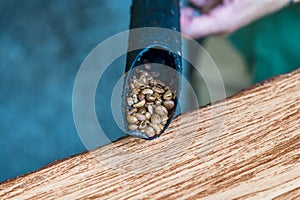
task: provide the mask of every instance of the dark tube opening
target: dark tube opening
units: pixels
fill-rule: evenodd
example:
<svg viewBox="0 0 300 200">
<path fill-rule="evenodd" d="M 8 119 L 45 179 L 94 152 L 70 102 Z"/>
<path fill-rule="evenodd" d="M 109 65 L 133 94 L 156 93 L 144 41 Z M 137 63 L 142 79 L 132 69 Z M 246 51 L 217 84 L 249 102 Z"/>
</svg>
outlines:
<svg viewBox="0 0 300 200">
<path fill-rule="evenodd" d="M 181 74 L 180 59 L 177 54 L 172 53 L 166 48 L 159 46 L 152 46 L 141 51 L 131 66 L 131 68 L 127 73 L 125 80 L 125 85 L 123 93 L 124 101 L 125 101 L 124 116 L 127 120 L 125 126 L 129 135 L 131 135 L 147 139 L 153 139 L 161 135 L 169 125 L 176 111 L 180 85 L 180 78 Z M 138 103 L 142 101 L 145 99 L 145 105 L 139 107 Z M 150 118 L 147 119 L 147 114 L 150 113 Z M 146 115 L 146 120 L 143 121 L 144 117 Z M 152 97 L 156 99 L 152 101 Z M 156 133 L 153 134 L 153 129 Z M 129 120 L 127 116 L 131 117 Z M 135 116 L 138 120 L 136 122 Z M 149 90 L 148 94 L 146 90 Z"/>
</svg>

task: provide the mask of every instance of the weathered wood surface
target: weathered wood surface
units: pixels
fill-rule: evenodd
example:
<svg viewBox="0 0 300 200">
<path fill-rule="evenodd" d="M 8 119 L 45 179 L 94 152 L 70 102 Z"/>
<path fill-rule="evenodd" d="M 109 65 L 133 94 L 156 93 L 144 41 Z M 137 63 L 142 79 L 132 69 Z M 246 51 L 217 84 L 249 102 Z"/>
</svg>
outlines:
<svg viewBox="0 0 300 200">
<path fill-rule="evenodd" d="M 22 177 L 2 183 L 0 187 L 0 199 L 77 199 L 90 198 L 113 199 L 201 199 L 248 199 L 300 199 L 300 69 L 290 74 L 281 76 L 253 87 L 223 101 L 177 117 L 172 123 L 170 128 L 164 135 L 157 139 L 149 141 L 128 137 L 111 144 L 102 147 L 92 152 L 82 154 L 48 166 L 40 170 Z"/>
</svg>

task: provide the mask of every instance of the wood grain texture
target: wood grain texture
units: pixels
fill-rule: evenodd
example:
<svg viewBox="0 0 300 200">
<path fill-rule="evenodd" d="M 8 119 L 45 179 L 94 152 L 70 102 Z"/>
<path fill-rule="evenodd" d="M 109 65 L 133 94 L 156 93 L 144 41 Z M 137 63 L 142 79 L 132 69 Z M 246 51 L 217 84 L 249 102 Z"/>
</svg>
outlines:
<svg viewBox="0 0 300 200">
<path fill-rule="evenodd" d="M 300 69 L 290 74 L 280 76 L 253 87 L 225 100 L 185 114 L 175 118 L 167 132 L 158 139 L 149 141 L 128 137 L 86 153 L 53 164 L 33 173 L 0 184 L 0 199 L 81 199 L 85 198 L 114 199 L 274 199 L 300 199 Z"/>
</svg>

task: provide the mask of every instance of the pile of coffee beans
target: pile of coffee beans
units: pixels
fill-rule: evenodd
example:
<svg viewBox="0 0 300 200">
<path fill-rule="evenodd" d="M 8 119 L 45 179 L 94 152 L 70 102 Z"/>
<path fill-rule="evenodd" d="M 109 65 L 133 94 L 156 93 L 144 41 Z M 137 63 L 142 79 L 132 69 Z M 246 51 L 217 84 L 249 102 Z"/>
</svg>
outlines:
<svg viewBox="0 0 300 200">
<path fill-rule="evenodd" d="M 130 131 L 138 131 L 142 133 L 146 136 L 150 138 L 161 133 L 165 126 L 170 116 L 170 112 L 175 106 L 176 92 L 171 91 L 170 87 L 160 80 L 154 77 L 151 73 L 145 70 L 139 70 L 138 73 L 130 78 L 129 85 L 130 90 L 127 96 L 126 116 L 128 124 L 127 128 Z"/>
</svg>

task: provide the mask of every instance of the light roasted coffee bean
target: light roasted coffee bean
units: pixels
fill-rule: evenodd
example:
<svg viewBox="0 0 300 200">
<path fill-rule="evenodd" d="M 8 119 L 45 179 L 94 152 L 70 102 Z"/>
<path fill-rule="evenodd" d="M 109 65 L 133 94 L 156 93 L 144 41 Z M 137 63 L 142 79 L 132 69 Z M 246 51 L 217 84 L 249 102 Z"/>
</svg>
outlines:
<svg viewBox="0 0 300 200">
<path fill-rule="evenodd" d="M 132 91 L 135 87 L 133 83 L 130 83 L 130 89 L 132 89 Z"/>
<path fill-rule="evenodd" d="M 130 93 L 133 95 L 137 96 L 139 94 L 140 90 L 141 89 L 135 89 Z"/>
<path fill-rule="evenodd" d="M 147 100 L 143 100 L 139 102 L 138 102 L 132 106 L 135 108 L 139 108 L 145 105 L 146 101 Z"/>
<path fill-rule="evenodd" d="M 137 96 L 138 100 L 142 101 L 143 100 L 145 99 L 145 95 L 143 94 L 138 94 Z"/>
<path fill-rule="evenodd" d="M 146 98 L 146 100 L 152 102 L 156 100 L 157 99 L 153 96 L 147 95 Z"/>
<path fill-rule="evenodd" d="M 139 130 L 141 133 L 145 133 L 145 130 L 144 129 L 140 129 Z"/>
<path fill-rule="evenodd" d="M 148 105 L 147 107 L 148 111 L 152 116 L 153 113 L 153 105 Z"/>
<path fill-rule="evenodd" d="M 132 97 L 128 97 L 127 99 L 127 103 L 130 107 L 131 106 L 135 103 L 134 102 Z"/>
<path fill-rule="evenodd" d="M 137 80 L 133 80 L 133 85 L 134 83 L 135 88 L 138 88 L 144 85 L 143 83 Z"/>
<path fill-rule="evenodd" d="M 148 121 L 149 120 L 151 119 L 151 114 L 148 112 L 147 111 L 145 115 Z"/>
<path fill-rule="evenodd" d="M 156 100 L 155 103 L 156 106 L 160 106 L 162 102 L 163 101 Z"/>
<path fill-rule="evenodd" d="M 149 83 L 150 86 L 152 87 L 157 84 L 157 81 L 155 80 L 150 80 Z"/>
<path fill-rule="evenodd" d="M 159 115 L 155 114 L 154 113 L 151 117 L 151 123 L 156 124 L 160 124 L 161 123 L 161 119 Z"/>
<path fill-rule="evenodd" d="M 139 123 L 139 129 L 145 129 L 148 125 L 149 123 L 147 121 L 143 121 Z"/>
<path fill-rule="evenodd" d="M 151 124 L 151 125 L 153 128 L 156 134 L 159 134 L 160 133 L 162 129 L 160 128 L 158 124 Z"/>
<path fill-rule="evenodd" d="M 147 82 L 146 76 L 144 75 L 143 75 L 140 77 L 143 84 L 146 84 Z"/>
<path fill-rule="evenodd" d="M 153 106 L 154 104 L 154 102 L 147 102 L 145 105 L 145 107 L 148 107 L 149 105 Z"/>
<path fill-rule="evenodd" d="M 140 113 L 135 113 L 134 115 L 138 120 L 139 121 L 145 121 L 147 119 L 146 116 Z"/>
<path fill-rule="evenodd" d="M 127 112 L 129 113 L 127 114 L 131 115 L 139 110 L 137 108 L 133 108 Z"/>
<path fill-rule="evenodd" d="M 136 117 L 129 115 L 127 117 L 127 122 L 131 124 L 135 124 L 138 120 Z"/>
<path fill-rule="evenodd" d="M 155 98 L 157 100 L 161 102 L 162 102 L 162 98 L 161 97 L 158 93 L 154 93 L 153 95 Z"/>
<path fill-rule="evenodd" d="M 158 124 L 159 127 L 162 131 L 164 128 L 165 127 L 161 124 Z"/>
<path fill-rule="evenodd" d="M 170 100 L 167 100 L 163 102 L 163 106 L 164 106 L 169 110 L 173 109 L 175 105 L 174 101 Z"/>
<path fill-rule="evenodd" d="M 145 135 L 149 137 L 154 137 L 156 135 L 154 129 L 151 127 L 146 127 L 144 130 L 146 131 L 143 133 L 147 134 Z"/>
<path fill-rule="evenodd" d="M 162 88 L 157 86 L 155 86 L 151 89 L 153 89 L 153 91 L 159 94 L 162 94 L 166 91 Z"/>
<path fill-rule="evenodd" d="M 145 114 L 147 111 L 148 110 L 144 107 L 142 107 L 138 109 L 138 112 L 142 114 Z"/>
<path fill-rule="evenodd" d="M 134 103 L 137 103 L 138 101 L 137 95 L 135 94 L 133 94 L 132 97 Z"/>
<path fill-rule="evenodd" d="M 142 94 L 147 95 L 152 95 L 154 93 L 152 89 L 143 89 L 142 92 Z"/>
<path fill-rule="evenodd" d="M 134 131 L 132 130 L 137 130 L 138 128 L 139 127 L 135 124 L 129 124 L 128 127 L 128 129 Z"/>
<path fill-rule="evenodd" d="M 172 92 L 169 90 L 168 90 L 164 93 L 163 98 L 164 100 L 168 100 L 172 99 Z"/>
<path fill-rule="evenodd" d="M 162 117 L 161 115 L 161 122 L 164 126 L 166 124 L 168 119 L 169 119 L 167 115 L 163 115 Z"/>
<path fill-rule="evenodd" d="M 162 116 L 163 115 L 167 115 L 168 114 L 168 110 L 163 106 L 158 106 L 156 107 L 155 107 L 154 111 L 156 112 L 154 113 L 158 113 L 157 114 Z"/>
</svg>

